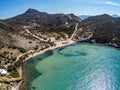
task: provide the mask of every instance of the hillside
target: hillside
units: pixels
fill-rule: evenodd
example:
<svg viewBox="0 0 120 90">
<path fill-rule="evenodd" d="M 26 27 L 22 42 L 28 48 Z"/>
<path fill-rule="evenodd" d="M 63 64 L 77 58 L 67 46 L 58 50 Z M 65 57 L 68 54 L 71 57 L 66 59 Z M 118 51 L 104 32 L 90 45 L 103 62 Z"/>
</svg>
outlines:
<svg viewBox="0 0 120 90">
<path fill-rule="evenodd" d="M 9 19 L 7 20 L 12 20 L 17 21 L 29 23 L 35 23 L 43 25 L 50 25 L 48 24 L 53 25 L 57 25 L 55 26 L 59 25 L 63 25 L 67 23 L 65 22 L 68 22 L 68 24 L 72 24 L 80 21 L 80 19 L 76 16 L 73 14 L 65 14 L 67 15 L 63 14 L 49 14 L 45 12 L 41 12 L 34 9 L 29 9 L 24 13 L 22 14 Z"/>
<path fill-rule="evenodd" d="M 80 23 L 80 28 L 76 33 L 76 35 L 74 39 L 80 41 L 92 41 L 98 43 L 102 43 L 118 47 L 120 46 L 120 26 L 119 28 L 120 24 L 120 19 L 118 18 L 114 18 L 106 14 L 102 14 L 104 15 L 94 16 L 90 17 L 84 20 Z"/>
<path fill-rule="evenodd" d="M 10 88 L 9 84 L 7 83 L 13 83 L 9 81 L 19 80 L 17 82 L 21 80 L 22 76 L 21 77 L 19 72 L 20 72 L 19 68 L 22 64 L 24 60 L 30 56 L 31 56 L 36 53 L 51 47 L 57 46 L 56 44 L 60 45 L 59 44 L 60 41 L 60 43 L 64 40 L 66 40 L 71 36 L 75 29 L 77 23 L 80 23 L 81 21 L 78 17 L 73 14 L 50 14 L 33 9 L 29 9 L 24 13 L 8 19 L 2 20 L 0 20 L 0 60 L 0 70 L 5 69 L 5 70 L 10 73 L 6 75 L 2 75 L 0 72 L 0 81 L 4 83 L 1 84 L 0 90 L 3 90 L 8 87 Z M 8 81 L 5 80 L 7 79 Z"/>
<path fill-rule="evenodd" d="M 80 20 L 77 16 L 76 16 L 72 14 L 66 14 L 68 15 L 62 14 L 48 14 L 44 12 L 40 12 L 34 9 L 29 9 L 24 13 L 22 14 L 5 20 L 1 20 L 0 23 L 0 37 L 1 43 L 3 43 L 9 45 L 13 45 L 21 47 L 28 50 L 38 43 L 40 42 L 40 41 L 33 37 L 28 34 L 23 27 L 25 26 L 30 28 L 28 29 L 33 33 L 43 38 L 52 37 L 48 39 L 50 39 L 54 37 L 57 37 L 55 38 L 59 39 L 63 37 L 63 38 L 67 38 L 71 35 L 74 30 L 75 24 L 81 21 Z M 28 42 L 33 42 L 34 44 L 35 45 L 30 45 L 33 44 Z M 23 41 L 24 39 L 24 43 Z M 34 40 L 35 39 L 37 40 Z"/>
</svg>

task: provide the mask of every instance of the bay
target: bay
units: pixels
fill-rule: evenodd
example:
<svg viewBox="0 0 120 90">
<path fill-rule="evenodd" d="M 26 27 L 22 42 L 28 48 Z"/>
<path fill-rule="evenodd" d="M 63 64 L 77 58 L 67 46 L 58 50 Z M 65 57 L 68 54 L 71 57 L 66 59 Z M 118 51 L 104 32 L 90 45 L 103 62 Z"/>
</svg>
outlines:
<svg viewBox="0 0 120 90">
<path fill-rule="evenodd" d="M 41 55 L 35 57 L 30 61 L 25 64 L 25 73 L 27 84 L 27 89 L 25 90 L 120 90 L 120 51 L 114 48 L 109 47 L 102 45 L 97 45 L 85 43 L 79 43 L 68 46 L 67 46 L 53 50 L 54 51 L 49 51 Z"/>
</svg>

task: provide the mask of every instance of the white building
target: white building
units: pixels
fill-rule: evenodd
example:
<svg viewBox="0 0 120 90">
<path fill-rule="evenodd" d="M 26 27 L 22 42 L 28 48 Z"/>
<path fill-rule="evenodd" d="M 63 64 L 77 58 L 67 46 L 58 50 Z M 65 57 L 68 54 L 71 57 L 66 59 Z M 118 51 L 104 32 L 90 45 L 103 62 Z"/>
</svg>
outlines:
<svg viewBox="0 0 120 90">
<path fill-rule="evenodd" d="M 0 69 L 0 74 L 2 75 L 6 75 L 7 73 L 8 72 L 4 69 Z"/>
</svg>

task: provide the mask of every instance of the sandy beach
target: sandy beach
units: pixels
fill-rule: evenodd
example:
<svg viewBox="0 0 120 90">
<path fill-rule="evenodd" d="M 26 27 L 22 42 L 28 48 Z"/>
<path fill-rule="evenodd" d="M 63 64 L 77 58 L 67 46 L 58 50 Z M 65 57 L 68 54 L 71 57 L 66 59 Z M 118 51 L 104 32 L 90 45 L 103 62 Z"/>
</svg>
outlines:
<svg viewBox="0 0 120 90">
<path fill-rule="evenodd" d="M 55 42 L 56 46 L 50 47 L 43 50 L 41 50 L 37 51 L 32 54 L 28 55 L 28 58 L 25 59 L 24 62 L 30 59 L 31 58 L 44 53 L 50 50 L 51 50 L 61 47 L 65 46 L 76 43 L 75 41 L 68 39 L 70 40 L 62 41 Z M 11 88 L 11 90 L 19 90 L 20 85 L 21 87 L 22 81 L 19 82 L 19 83 Z M 21 67 L 20 66 L 19 73 L 21 77 L 23 75 Z M 26 54 L 27 53 L 20 55 L 21 56 Z"/>
</svg>

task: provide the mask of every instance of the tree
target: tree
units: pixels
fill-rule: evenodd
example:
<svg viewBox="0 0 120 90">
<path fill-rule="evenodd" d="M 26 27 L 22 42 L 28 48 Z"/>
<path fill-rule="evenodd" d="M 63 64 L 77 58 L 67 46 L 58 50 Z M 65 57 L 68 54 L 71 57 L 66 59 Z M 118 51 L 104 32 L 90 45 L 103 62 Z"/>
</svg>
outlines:
<svg viewBox="0 0 120 90">
<path fill-rule="evenodd" d="M 9 72 L 12 72 L 16 70 L 16 67 L 13 65 L 9 65 L 7 68 L 8 73 Z"/>
</svg>

